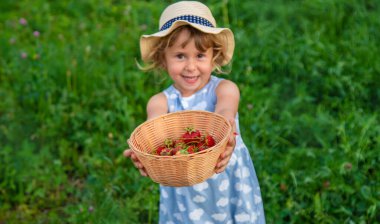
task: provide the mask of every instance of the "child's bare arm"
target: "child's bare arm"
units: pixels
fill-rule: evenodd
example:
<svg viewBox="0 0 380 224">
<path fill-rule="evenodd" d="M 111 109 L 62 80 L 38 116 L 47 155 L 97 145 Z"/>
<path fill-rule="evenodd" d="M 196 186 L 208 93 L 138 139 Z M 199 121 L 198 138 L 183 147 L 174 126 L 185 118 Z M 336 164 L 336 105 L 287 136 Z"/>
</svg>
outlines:
<svg viewBox="0 0 380 224">
<path fill-rule="evenodd" d="M 229 161 L 231 157 L 236 144 L 235 135 L 236 128 L 235 119 L 236 114 L 237 114 L 240 97 L 240 93 L 238 88 L 236 84 L 228 80 L 223 80 L 218 86 L 216 90 L 217 100 L 215 112 L 227 118 L 231 124 L 233 132 L 231 134 L 225 150 L 221 155 L 217 164 L 215 168 L 215 172 L 218 173 L 223 172 L 227 166 Z"/>
<path fill-rule="evenodd" d="M 222 80 L 216 89 L 217 101 L 216 105 L 215 112 L 224 116 L 229 120 L 231 119 L 235 119 L 236 114 L 238 110 L 238 108 L 240 97 L 240 93 L 238 88 L 236 84 L 231 81 L 227 80 Z"/>
<path fill-rule="evenodd" d="M 168 112 L 166 96 L 162 93 L 160 93 L 151 97 L 147 105 L 147 119 L 151 119 L 155 117 L 159 116 Z M 130 157 L 135 167 L 139 169 L 140 174 L 143 176 L 148 176 L 148 175 L 144 167 L 137 157 L 133 152 L 131 149 L 126 149 L 123 153 L 125 157 Z"/>
</svg>

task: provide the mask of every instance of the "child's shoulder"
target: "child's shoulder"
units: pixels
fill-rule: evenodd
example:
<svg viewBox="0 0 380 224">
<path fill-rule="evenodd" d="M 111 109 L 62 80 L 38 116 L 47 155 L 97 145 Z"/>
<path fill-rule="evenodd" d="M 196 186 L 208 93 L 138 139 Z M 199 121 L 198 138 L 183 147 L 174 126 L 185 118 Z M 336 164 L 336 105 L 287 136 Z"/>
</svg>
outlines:
<svg viewBox="0 0 380 224">
<path fill-rule="evenodd" d="M 148 119 L 155 117 L 168 112 L 167 101 L 167 99 L 163 91 L 152 96 L 149 100 L 147 104 L 147 109 Z"/>
<path fill-rule="evenodd" d="M 230 80 L 226 79 L 222 79 L 219 83 L 215 91 L 217 92 L 215 93 L 232 93 L 239 94 L 239 86 L 238 88 L 237 84 Z"/>
<path fill-rule="evenodd" d="M 147 107 L 151 106 L 154 106 L 164 104 L 166 105 L 167 101 L 167 98 L 165 94 L 163 93 L 165 92 L 160 92 L 156 94 L 150 97 L 150 98 L 147 105 L 149 106 Z"/>
</svg>

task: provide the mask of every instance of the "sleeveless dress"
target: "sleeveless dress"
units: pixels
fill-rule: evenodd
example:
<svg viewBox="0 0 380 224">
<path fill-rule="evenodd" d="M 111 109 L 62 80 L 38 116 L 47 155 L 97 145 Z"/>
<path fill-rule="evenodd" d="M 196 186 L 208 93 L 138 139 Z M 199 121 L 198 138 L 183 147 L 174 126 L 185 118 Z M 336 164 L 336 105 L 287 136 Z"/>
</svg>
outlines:
<svg viewBox="0 0 380 224">
<path fill-rule="evenodd" d="M 160 191 L 159 224 L 165 224 L 192 223 L 197 224 L 207 224 L 257 223 L 265 223 L 265 219 L 262 199 L 259 185 L 253 164 L 248 150 L 239 134 L 236 137 L 236 145 L 228 165 L 224 172 L 214 175 L 204 182 L 192 186 L 184 187 L 171 187 L 160 185 Z M 215 90 L 219 83 L 222 79 L 212 75 L 210 81 L 201 89 L 190 97 L 182 97 L 179 91 L 172 85 L 163 92 L 167 97 L 169 112 L 185 110 L 204 110 L 213 112 L 215 110 L 216 98 Z M 238 133 L 240 133 L 238 118 L 238 114 L 235 119 Z"/>
</svg>

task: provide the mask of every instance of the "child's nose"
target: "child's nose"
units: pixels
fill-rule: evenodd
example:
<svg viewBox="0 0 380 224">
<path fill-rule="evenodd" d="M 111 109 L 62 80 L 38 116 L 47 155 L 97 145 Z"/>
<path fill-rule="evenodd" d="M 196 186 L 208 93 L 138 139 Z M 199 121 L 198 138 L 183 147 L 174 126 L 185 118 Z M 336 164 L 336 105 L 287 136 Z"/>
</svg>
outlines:
<svg viewBox="0 0 380 224">
<path fill-rule="evenodd" d="M 187 64 L 186 69 L 190 71 L 194 70 L 196 67 L 196 61 L 193 59 L 189 59 Z"/>
</svg>

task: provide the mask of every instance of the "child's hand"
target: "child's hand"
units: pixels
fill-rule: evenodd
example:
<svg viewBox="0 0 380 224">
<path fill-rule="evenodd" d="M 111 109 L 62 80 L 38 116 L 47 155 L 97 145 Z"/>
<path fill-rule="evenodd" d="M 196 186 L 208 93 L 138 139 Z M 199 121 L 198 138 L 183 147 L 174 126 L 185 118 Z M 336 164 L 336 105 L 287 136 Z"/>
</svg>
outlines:
<svg viewBox="0 0 380 224">
<path fill-rule="evenodd" d="M 126 157 L 130 157 L 132 161 L 133 162 L 135 167 L 138 168 L 141 175 L 147 177 L 148 175 L 144 167 L 140 161 L 139 161 L 137 157 L 133 152 L 131 149 L 126 149 L 123 153 L 124 156 Z"/>
<path fill-rule="evenodd" d="M 228 142 L 224 152 L 222 152 L 220 156 L 219 161 L 216 166 L 215 171 L 216 173 L 220 173 L 224 171 L 226 168 L 231 157 L 236 144 L 236 129 L 235 120 L 231 118 L 230 121 L 232 127 L 232 131 L 233 130 L 231 134 Z"/>
</svg>

